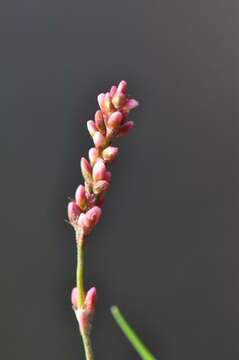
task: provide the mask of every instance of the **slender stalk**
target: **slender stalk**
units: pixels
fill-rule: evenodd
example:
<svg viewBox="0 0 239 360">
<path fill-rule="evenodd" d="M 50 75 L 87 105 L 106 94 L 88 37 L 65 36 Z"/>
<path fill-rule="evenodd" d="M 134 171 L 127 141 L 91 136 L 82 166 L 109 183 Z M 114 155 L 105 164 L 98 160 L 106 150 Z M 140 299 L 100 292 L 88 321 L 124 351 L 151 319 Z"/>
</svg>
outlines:
<svg viewBox="0 0 239 360">
<path fill-rule="evenodd" d="M 91 335 L 82 333 L 81 334 L 84 347 L 85 354 L 86 360 L 93 360 L 93 353 L 91 341 L 90 336 Z"/>
<path fill-rule="evenodd" d="M 76 279 L 77 289 L 78 307 L 84 311 L 85 290 L 84 289 L 84 246 L 83 244 L 84 240 L 84 236 L 81 231 L 80 233 L 76 232 L 77 250 L 77 262 Z M 93 353 L 90 336 L 90 329 L 86 329 L 82 326 L 80 326 L 80 331 L 84 347 L 85 354 L 86 360 L 93 360 Z"/>
<path fill-rule="evenodd" d="M 78 305 L 81 309 L 82 305 L 83 307 L 85 294 L 84 285 L 84 249 L 81 241 L 78 241 L 77 244 L 77 264 L 76 277 L 77 291 L 78 301 Z"/>
<path fill-rule="evenodd" d="M 120 328 L 129 341 L 140 356 L 143 360 L 156 360 L 156 359 L 146 347 L 139 338 L 134 331 L 126 321 L 122 315 L 120 311 L 117 306 L 112 306 L 111 311 L 114 318 Z"/>
</svg>

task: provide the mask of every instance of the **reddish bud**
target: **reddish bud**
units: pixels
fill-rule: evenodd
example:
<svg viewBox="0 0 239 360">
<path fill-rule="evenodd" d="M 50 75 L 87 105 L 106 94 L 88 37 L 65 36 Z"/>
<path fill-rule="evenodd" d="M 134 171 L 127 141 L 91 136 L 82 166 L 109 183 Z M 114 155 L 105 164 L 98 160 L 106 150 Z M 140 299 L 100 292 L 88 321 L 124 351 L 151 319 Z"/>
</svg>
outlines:
<svg viewBox="0 0 239 360">
<path fill-rule="evenodd" d="M 109 182 L 105 180 L 101 180 L 94 182 L 93 188 L 93 192 L 98 195 L 99 194 L 103 192 L 106 192 L 108 190 L 109 186 Z"/>
<path fill-rule="evenodd" d="M 117 91 L 112 100 L 112 102 L 114 106 L 116 109 L 120 109 L 126 102 L 126 95 L 124 93 L 120 92 Z"/>
<path fill-rule="evenodd" d="M 119 137 L 125 135 L 132 129 L 134 125 L 133 121 L 128 121 L 121 126 L 117 135 Z"/>
<path fill-rule="evenodd" d="M 106 167 L 103 160 L 102 159 L 98 159 L 93 168 L 92 174 L 94 182 L 100 180 L 104 180 L 105 178 L 106 171 Z"/>
<path fill-rule="evenodd" d="M 89 220 L 89 218 L 88 220 L 85 213 L 81 213 L 78 219 L 77 225 L 82 229 L 85 235 L 86 235 L 90 232 L 91 228 L 91 224 Z"/>
<path fill-rule="evenodd" d="M 121 109 L 120 110 L 125 118 L 127 117 L 130 111 L 128 107 L 127 106 L 126 104 L 125 106 L 121 107 Z"/>
<path fill-rule="evenodd" d="M 97 298 L 96 293 L 96 289 L 97 288 L 93 287 L 87 292 L 85 299 L 85 307 L 87 311 L 91 314 L 93 314 L 95 310 L 96 304 L 96 300 Z"/>
<path fill-rule="evenodd" d="M 86 182 L 89 183 L 92 181 L 92 170 L 91 166 L 87 160 L 83 157 L 81 159 L 81 168 L 82 174 Z"/>
<path fill-rule="evenodd" d="M 92 166 L 94 165 L 99 157 L 99 150 L 94 147 L 95 148 L 91 148 L 89 151 L 88 156 L 89 154 L 89 159 Z"/>
<path fill-rule="evenodd" d="M 81 212 L 80 208 L 79 208 L 75 202 L 72 201 L 68 203 L 68 218 L 70 223 L 73 224 L 76 222 Z"/>
<path fill-rule="evenodd" d="M 111 179 L 111 172 L 110 171 L 106 171 L 104 178 L 104 180 L 108 181 L 109 183 Z"/>
<path fill-rule="evenodd" d="M 86 215 L 87 221 L 88 219 L 91 225 L 91 229 L 98 223 L 102 212 L 100 208 L 98 206 L 94 206 L 94 207 L 87 211 Z"/>
<path fill-rule="evenodd" d="M 96 132 L 97 132 L 97 128 L 95 122 L 93 120 L 89 120 L 88 122 L 87 120 L 87 127 L 89 132 L 92 137 L 93 137 Z"/>
<path fill-rule="evenodd" d="M 86 192 L 86 196 L 87 200 L 88 208 L 92 208 L 95 204 L 96 206 L 96 199 L 93 193 L 89 192 Z M 90 192 L 92 190 L 91 188 Z"/>
<path fill-rule="evenodd" d="M 117 90 L 119 92 L 126 93 L 127 89 L 127 85 L 126 81 L 122 80 L 119 84 Z"/>
<path fill-rule="evenodd" d="M 104 113 L 104 101 L 105 95 L 106 94 L 102 93 L 100 95 L 99 93 L 97 100 L 98 98 L 98 103 L 100 107 L 100 108 Z"/>
<path fill-rule="evenodd" d="M 103 114 L 101 110 L 97 110 L 95 114 L 95 121 L 99 120 L 97 119 L 103 120 L 104 119 Z"/>
<path fill-rule="evenodd" d="M 95 123 L 98 130 L 104 135 L 106 131 L 103 115 L 101 111 L 99 109 L 95 114 Z"/>
<path fill-rule="evenodd" d="M 71 296 L 71 301 L 73 308 L 77 309 L 78 307 L 78 303 L 77 305 L 78 301 L 77 302 L 78 298 L 78 292 L 77 287 L 75 287 L 72 289 Z"/>
<path fill-rule="evenodd" d="M 80 209 L 84 211 L 85 209 L 86 211 L 87 205 L 87 201 L 85 191 L 85 189 L 83 185 L 79 185 L 76 191 L 75 196 L 76 203 L 80 208 Z"/>
<path fill-rule="evenodd" d="M 104 110 L 107 114 L 111 113 L 114 109 L 111 102 L 111 98 L 109 93 L 108 91 L 105 95 L 104 100 Z"/>
<path fill-rule="evenodd" d="M 96 148 L 100 149 L 104 148 L 105 144 L 105 138 L 101 133 L 97 131 L 94 135 L 93 140 L 94 143 Z"/>
<path fill-rule="evenodd" d="M 88 235 L 92 230 L 99 220 L 101 215 L 101 209 L 97 206 L 95 206 L 89 210 L 85 213 L 81 213 L 78 220 L 78 226 L 83 230 L 84 234 L 84 235 Z"/>
<path fill-rule="evenodd" d="M 111 128 L 117 128 L 121 124 L 123 117 L 122 113 L 119 111 L 115 111 L 117 112 L 112 113 L 109 118 L 107 122 L 107 126 Z"/>
<path fill-rule="evenodd" d="M 117 147 L 110 146 L 106 148 L 103 151 L 102 156 L 104 161 L 106 161 L 110 162 L 114 160 L 117 156 L 119 151 Z"/>
<path fill-rule="evenodd" d="M 117 86 L 113 85 L 111 88 L 110 92 L 110 96 L 113 97 L 117 90 Z"/>
<path fill-rule="evenodd" d="M 118 127 L 116 128 L 111 128 L 107 127 L 107 131 L 106 136 L 109 143 L 110 143 L 112 139 L 116 136 L 117 136 L 119 128 Z"/>
<path fill-rule="evenodd" d="M 127 106 L 129 110 L 133 110 L 135 108 L 139 105 L 139 102 L 137 100 L 133 99 L 129 99 L 127 103 Z"/>
</svg>

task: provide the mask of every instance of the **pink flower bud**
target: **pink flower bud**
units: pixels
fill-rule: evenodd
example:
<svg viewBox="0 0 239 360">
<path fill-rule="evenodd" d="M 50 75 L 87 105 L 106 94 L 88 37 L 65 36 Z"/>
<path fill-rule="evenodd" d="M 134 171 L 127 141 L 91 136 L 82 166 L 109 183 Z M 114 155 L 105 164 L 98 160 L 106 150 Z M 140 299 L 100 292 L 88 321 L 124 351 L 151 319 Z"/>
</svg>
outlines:
<svg viewBox="0 0 239 360">
<path fill-rule="evenodd" d="M 73 226 L 74 224 L 77 220 L 81 212 L 80 208 L 79 208 L 75 202 L 72 201 L 68 203 L 68 217 L 69 221 Z"/>
<path fill-rule="evenodd" d="M 104 161 L 106 161 L 110 162 L 114 160 L 117 156 L 119 151 L 117 147 L 110 146 L 106 148 L 103 151 L 102 156 Z"/>
<path fill-rule="evenodd" d="M 86 235 L 90 232 L 91 228 L 91 223 L 89 219 L 87 218 L 85 213 L 81 213 L 78 219 L 77 225 L 82 229 L 85 235 Z"/>
<path fill-rule="evenodd" d="M 76 303 L 78 303 L 77 298 L 78 300 L 78 292 L 77 287 L 75 287 L 72 289 L 71 296 L 71 300 L 72 306 L 76 309 L 78 308 L 78 304 Z"/>
<path fill-rule="evenodd" d="M 85 209 L 86 211 L 87 205 L 87 201 L 85 191 L 85 189 L 83 185 L 79 185 L 76 191 L 75 196 L 76 203 L 80 208 L 80 209 L 84 211 Z"/>
<path fill-rule="evenodd" d="M 109 183 L 111 179 L 111 172 L 110 171 L 106 171 L 104 178 L 104 180 L 108 181 Z"/>
<path fill-rule="evenodd" d="M 86 216 L 87 220 L 89 220 L 91 228 L 91 229 L 98 223 L 102 212 L 100 208 L 97 206 L 95 206 L 86 212 Z"/>
<path fill-rule="evenodd" d="M 120 109 L 126 102 L 126 95 L 124 93 L 120 92 L 117 91 L 112 100 L 112 102 L 114 106 L 116 109 Z"/>
<path fill-rule="evenodd" d="M 103 115 L 102 113 L 99 109 L 95 114 L 95 123 L 98 130 L 99 130 L 104 136 L 106 131 Z"/>
<path fill-rule="evenodd" d="M 86 196 L 87 200 L 88 208 L 92 208 L 95 204 L 96 206 L 96 199 L 94 194 L 90 192 L 86 192 Z"/>
<path fill-rule="evenodd" d="M 93 120 L 89 120 L 88 122 L 87 120 L 87 127 L 89 132 L 91 136 L 92 138 L 97 131 L 97 128 L 95 122 Z"/>
<path fill-rule="evenodd" d="M 117 90 L 117 86 L 113 85 L 111 88 L 110 92 L 110 96 L 113 97 Z"/>
<path fill-rule="evenodd" d="M 107 122 L 107 126 L 111 128 L 116 128 L 121 124 L 123 117 L 122 113 L 119 111 L 115 111 L 117 112 L 112 113 L 109 118 Z"/>
<path fill-rule="evenodd" d="M 117 90 L 119 92 L 126 93 L 127 89 L 127 85 L 126 81 L 122 80 L 119 84 Z"/>
<path fill-rule="evenodd" d="M 111 102 L 111 98 L 109 93 L 108 91 L 105 95 L 104 100 L 104 112 L 107 114 L 111 113 L 114 109 L 112 104 Z"/>
<path fill-rule="evenodd" d="M 113 138 L 117 136 L 119 128 L 120 127 L 115 128 L 111 128 L 107 127 L 107 131 L 106 136 L 109 143 L 110 143 Z"/>
<path fill-rule="evenodd" d="M 95 121 L 102 120 L 104 120 L 104 118 L 103 114 L 101 110 L 97 110 L 95 113 Z"/>
<path fill-rule="evenodd" d="M 99 157 L 99 150 L 95 148 L 91 148 L 89 151 L 89 159 L 92 167 L 94 165 Z"/>
<path fill-rule="evenodd" d="M 104 148 L 105 144 L 106 140 L 105 142 L 105 137 L 99 132 L 98 131 L 94 134 L 93 139 L 94 143 L 96 147 L 96 148 L 100 149 Z"/>
<path fill-rule="evenodd" d="M 101 215 L 101 209 L 97 206 L 95 206 L 89 210 L 85 213 L 81 213 L 78 220 L 78 226 L 83 230 L 84 234 L 84 235 L 88 235 L 92 230 L 99 220 Z"/>
<path fill-rule="evenodd" d="M 105 95 L 106 94 L 102 93 L 100 95 L 99 93 L 97 100 L 98 98 L 98 103 L 100 107 L 100 108 L 104 113 L 104 101 Z"/>
<path fill-rule="evenodd" d="M 139 105 L 139 102 L 137 100 L 133 99 L 129 99 L 127 103 L 127 106 L 129 110 L 131 110 L 135 108 Z"/>
<path fill-rule="evenodd" d="M 127 108 L 127 104 L 125 105 L 122 107 L 121 107 L 120 111 L 121 111 L 125 119 L 127 117 L 130 111 L 128 107 Z"/>
<path fill-rule="evenodd" d="M 134 125 L 133 121 L 128 121 L 121 126 L 117 135 L 117 137 L 123 136 L 127 134 L 133 127 Z"/>
<path fill-rule="evenodd" d="M 102 159 L 98 159 L 93 168 L 92 174 L 94 182 L 99 180 L 103 180 L 105 176 L 106 172 L 106 167 L 103 160 Z"/>
<path fill-rule="evenodd" d="M 81 169 L 83 177 L 87 183 L 90 183 L 92 180 L 92 170 L 91 166 L 87 160 L 83 157 L 81 159 Z"/>
<path fill-rule="evenodd" d="M 96 304 L 96 300 L 97 298 L 96 293 L 96 289 L 97 288 L 93 287 L 87 292 L 85 299 L 85 307 L 89 314 L 93 314 L 95 310 Z"/>
<path fill-rule="evenodd" d="M 94 194 L 99 194 L 107 191 L 109 187 L 109 182 L 105 180 L 100 180 L 95 182 L 94 181 L 93 190 Z"/>
</svg>

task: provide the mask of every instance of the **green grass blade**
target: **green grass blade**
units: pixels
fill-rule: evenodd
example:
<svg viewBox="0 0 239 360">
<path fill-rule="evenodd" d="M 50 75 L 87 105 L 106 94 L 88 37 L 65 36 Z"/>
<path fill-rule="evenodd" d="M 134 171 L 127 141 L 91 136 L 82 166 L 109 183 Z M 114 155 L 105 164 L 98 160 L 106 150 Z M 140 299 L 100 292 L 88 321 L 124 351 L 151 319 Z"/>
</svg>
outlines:
<svg viewBox="0 0 239 360">
<path fill-rule="evenodd" d="M 111 312 L 116 322 L 126 337 L 143 360 L 156 360 L 156 359 L 146 347 L 139 338 L 131 327 L 127 322 L 121 313 L 118 307 L 116 306 L 112 306 L 111 308 Z"/>
</svg>

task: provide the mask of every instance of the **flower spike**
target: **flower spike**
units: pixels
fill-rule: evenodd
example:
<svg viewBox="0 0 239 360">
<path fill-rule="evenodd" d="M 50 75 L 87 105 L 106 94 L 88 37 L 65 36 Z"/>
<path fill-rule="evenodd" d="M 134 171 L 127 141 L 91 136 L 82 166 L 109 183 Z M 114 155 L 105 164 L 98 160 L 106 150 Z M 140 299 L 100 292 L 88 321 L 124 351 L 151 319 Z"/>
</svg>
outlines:
<svg viewBox="0 0 239 360">
<path fill-rule="evenodd" d="M 77 255 L 76 287 L 73 288 L 71 295 L 71 303 L 77 319 L 84 346 L 86 357 L 87 360 L 93 360 L 93 353 L 90 340 L 90 324 L 95 310 L 96 300 L 96 288 L 93 287 L 86 293 L 84 289 L 83 268 L 83 258 L 85 243 L 85 238 L 90 234 L 101 218 L 102 212 L 102 206 L 104 202 L 106 193 L 110 185 L 111 173 L 108 166 L 115 160 L 120 150 L 112 145 L 113 140 L 128 133 L 133 127 L 133 122 L 126 119 L 130 111 L 139 105 L 135 99 L 129 99 L 126 94 L 127 90 L 127 83 L 123 79 L 117 86 L 113 85 L 108 92 L 99 94 L 98 99 L 99 109 L 95 112 L 94 119 L 87 122 L 87 127 L 94 144 L 88 153 L 89 160 L 83 157 L 81 159 L 81 170 L 84 181 L 84 185 L 79 185 L 76 190 L 75 195 L 75 199 L 69 202 L 68 207 L 68 218 L 76 233 Z"/>
</svg>

